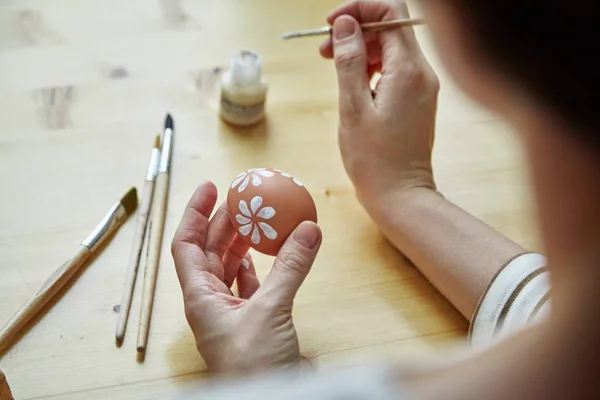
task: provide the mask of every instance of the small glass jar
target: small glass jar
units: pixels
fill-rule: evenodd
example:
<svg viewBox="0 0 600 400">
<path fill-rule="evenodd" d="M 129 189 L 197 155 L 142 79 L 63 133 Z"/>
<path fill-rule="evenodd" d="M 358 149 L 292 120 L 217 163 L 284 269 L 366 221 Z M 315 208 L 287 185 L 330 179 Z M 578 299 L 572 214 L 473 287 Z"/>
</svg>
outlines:
<svg viewBox="0 0 600 400">
<path fill-rule="evenodd" d="M 266 98 L 268 89 L 268 85 L 266 80 L 262 74 L 262 60 L 259 54 L 250 50 L 243 50 L 232 57 L 230 63 L 230 69 L 222 75 L 221 84 L 220 115 L 222 119 L 228 123 L 236 126 L 245 127 L 254 125 L 262 121 L 265 115 Z"/>
</svg>

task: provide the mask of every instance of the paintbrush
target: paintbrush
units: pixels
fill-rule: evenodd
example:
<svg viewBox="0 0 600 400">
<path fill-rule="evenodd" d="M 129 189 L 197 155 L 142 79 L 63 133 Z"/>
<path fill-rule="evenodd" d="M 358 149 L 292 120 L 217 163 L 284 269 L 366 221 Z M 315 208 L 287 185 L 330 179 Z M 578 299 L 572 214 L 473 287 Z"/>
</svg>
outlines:
<svg viewBox="0 0 600 400">
<path fill-rule="evenodd" d="M 146 260 L 142 298 L 142 304 L 138 329 L 137 350 L 139 353 L 143 353 L 146 349 L 153 304 L 162 245 L 165 219 L 168 199 L 173 138 L 174 138 L 174 123 L 170 114 L 166 115 L 158 172 L 156 179 L 149 231 L 148 244 L 148 252 Z"/>
<path fill-rule="evenodd" d="M 113 205 L 105 216 L 92 232 L 80 245 L 73 256 L 54 272 L 50 278 L 44 283 L 38 291 L 10 320 L 0 333 L 0 352 L 8 345 L 25 326 L 60 290 L 76 273 L 83 266 L 87 263 L 93 254 L 97 253 L 102 244 L 113 234 L 136 209 L 138 203 L 137 192 L 136 188 L 131 188 L 122 198 Z"/>
<path fill-rule="evenodd" d="M 0 371 L 0 400 L 14 400 L 9 386 L 5 376 L 1 369 Z"/>
<path fill-rule="evenodd" d="M 410 26 L 420 25 L 425 23 L 423 19 L 402 19 L 396 20 L 360 24 L 363 32 L 371 32 L 391 29 Z M 282 39 L 289 39 L 314 36 L 331 35 L 333 28 L 329 26 L 320 28 L 302 31 L 286 33 L 282 35 Z"/>
<path fill-rule="evenodd" d="M 147 173 L 140 197 L 140 202 L 136 227 L 127 271 L 126 280 L 123 289 L 115 337 L 118 346 L 123 342 L 128 318 L 140 260 L 142 252 L 148 220 L 154 189 L 155 180 L 157 176 L 160 152 L 160 135 L 157 135 L 151 153 L 148 165 Z"/>
</svg>

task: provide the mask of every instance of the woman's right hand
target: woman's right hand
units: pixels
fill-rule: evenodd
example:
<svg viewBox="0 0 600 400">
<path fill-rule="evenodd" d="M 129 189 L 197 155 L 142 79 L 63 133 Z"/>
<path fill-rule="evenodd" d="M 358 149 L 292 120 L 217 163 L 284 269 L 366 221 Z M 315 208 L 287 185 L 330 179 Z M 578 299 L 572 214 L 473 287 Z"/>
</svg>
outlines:
<svg viewBox="0 0 600 400">
<path fill-rule="evenodd" d="M 431 161 L 439 85 L 437 77 L 426 60 L 417 42 L 414 31 L 411 27 L 398 28 L 376 33 L 363 33 L 359 27 L 360 23 L 410 18 L 404 1 L 395 0 L 383 1 L 357 0 L 342 6 L 330 14 L 327 20 L 333 27 L 333 35 L 321 47 L 322 57 L 335 59 L 339 85 L 339 111 L 340 115 L 339 136 L 340 148 L 345 168 L 356 189 L 358 198 L 369 212 L 393 192 L 425 187 L 435 189 Z M 371 90 L 370 81 L 375 72 L 380 72 L 381 76 L 375 89 Z"/>
</svg>

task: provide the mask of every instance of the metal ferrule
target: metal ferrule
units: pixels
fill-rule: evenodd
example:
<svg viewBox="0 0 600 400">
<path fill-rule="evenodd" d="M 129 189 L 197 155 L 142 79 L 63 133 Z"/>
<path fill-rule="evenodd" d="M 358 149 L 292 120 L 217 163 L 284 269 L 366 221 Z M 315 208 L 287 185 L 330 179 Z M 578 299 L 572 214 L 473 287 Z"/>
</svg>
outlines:
<svg viewBox="0 0 600 400">
<path fill-rule="evenodd" d="M 158 169 L 158 173 L 164 173 L 170 170 L 171 157 L 172 145 L 173 132 L 171 128 L 167 128 L 164 134 L 163 143 L 160 154 L 160 160 Z"/>
<path fill-rule="evenodd" d="M 157 148 L 153 148 L 151 152 L 151 153 L 146 179 L 148 181 L 154 181 L 158 172 L 159 160 L 159 151 Z"/>
<path fill-rule="evenodd" d="M 332 27 L 322 27 L 324 28 L 320 28 L 308 30 L 289 33 L 285 34 L 284 37 L 289 39 L 294 38 L 324 35 L 333 33 L 332 32 Z"/>
<path fill-rule="evenodd" d="M 313 30 L 304 31 L 303 34 L 305 36 L 314 36 L 326 34 L 330 34 L 331 35 L 334 29 L 330 26 L 327 27 L 325 27 Z"/>
<path fill-rule="evenodd" d="M 121 202 L 117 202 L 109 211 L 88 237 L 81 244 L 89 248 L 91 252 L 94 252 L 121 224 L 127 217 L 126 211 Z"/>
</svg>

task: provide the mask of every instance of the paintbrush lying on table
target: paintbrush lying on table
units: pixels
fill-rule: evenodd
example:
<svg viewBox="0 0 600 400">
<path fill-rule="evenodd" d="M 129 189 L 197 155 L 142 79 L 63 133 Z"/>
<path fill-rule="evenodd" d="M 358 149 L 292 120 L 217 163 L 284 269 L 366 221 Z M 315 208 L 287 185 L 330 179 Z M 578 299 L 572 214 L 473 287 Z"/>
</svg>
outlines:
<svg viewBox="0 0 600 400">
<path fill-rule="evenodd" d="M 137 350 L 142 359 L 146 349 L 152 312 L 163 238 L 169 192 L 171 162 L 175 132 L 173 119 L 170 114 L 167 114 L 164 125 L 164 130 L 160 154 L 160 158 L 152 203 L 148 242 L 148 247 L 144 277 L 144 282 L 142 294 L 142 302 L 138 330 Z"/>
<path fill-rule="evenodd" d="M 423 19 L 401 19 L 399 20 L 384 21 L 380 22 L 366 23 L 361 24 L 362 32 L 372 32 L 417 25 L 421 25 L 425 23 Z M 302 31 L 285 33 L 282 37 L 284 39 L 289 39 L 314 36 L 331 35 L 333 28 L 330 26 L 315 29 Z"/>
<path fill-rule="evenodd" d="M 138 203 L 137 192 L 136 188 L 131 188 L 122 198 L 113 205 L 103 219 L 94 230 L 80 245 L 74 255 L 59 268 L 53 274 L 42 286 L 34 296 L 20 309 L 0 332 L 0 352 L 14 340 L 18 334 L 32 318 L 36 316 L 42 309 L 89 260 L 93 254 L 97 253 L 100 248 L 136 209 Z"/>
<path fill-rule="evenodd" d="M 126 279 L 121 298 L 120 309 L 115 336 L 117 345 L 121 345 L 123 341 L 130 310 L 138 269 L 144 242 L 144 238 L 149 218 L 155 182 L 158 171 L 160 152 L 160 135 L 157 135 L 151 153 L 148 165 L 147 173 L 140 197 L 140 203 L 136 228 L 128 266 Z"/>
</svg>

